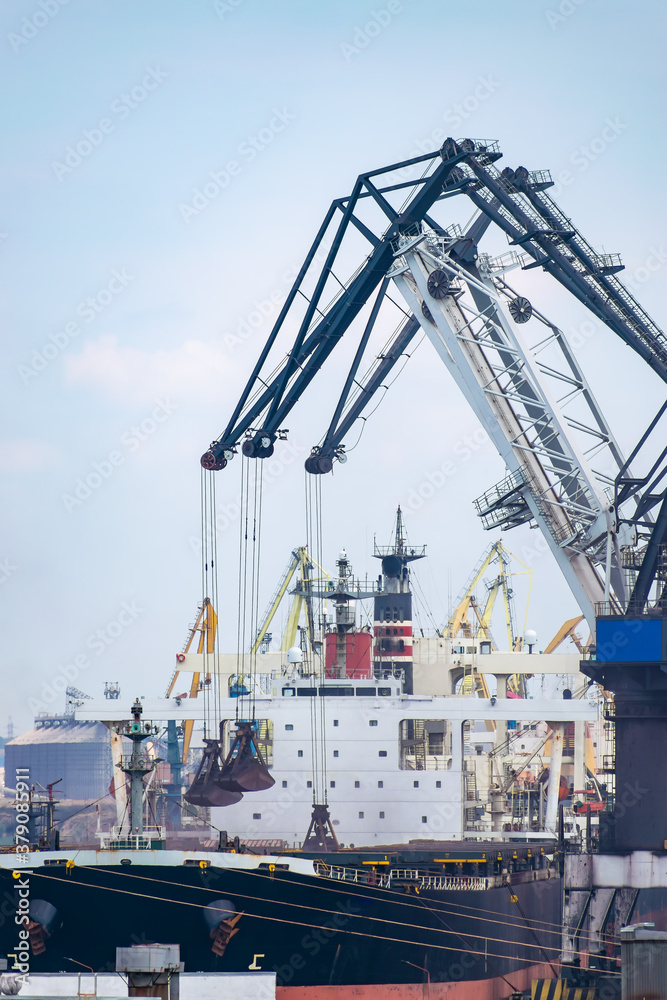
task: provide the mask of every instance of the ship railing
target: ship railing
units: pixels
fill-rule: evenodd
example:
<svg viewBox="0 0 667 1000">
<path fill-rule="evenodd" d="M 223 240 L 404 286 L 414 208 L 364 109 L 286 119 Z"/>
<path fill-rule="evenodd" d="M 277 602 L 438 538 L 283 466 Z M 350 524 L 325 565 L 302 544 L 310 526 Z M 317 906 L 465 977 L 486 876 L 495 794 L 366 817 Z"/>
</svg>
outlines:
<svg viewBox="0 0 667 1000">
<path fill-rule="evenodd" d="M 123 850 L 150 850 L 156 841 L 163 841 L 165 837 L 164 827 L 146 827 L 141 834 L 132 834 L 126 829 L 115 827 L 109 833 L 100 833 L 100 849 Z"/>
<path fill-rule="evenodd" d="M 372 885 L 384 888 L 389 888 L 391 881 L 390 873 L 378 872 L 372 869 L 365 870 L 356 868 L 350 868 L 341 866 L 329 865 L 324 862 L 316 861 L 315 866 L 318 875 L 341 881 L 352 882 L 365 885 Z"/>
<path fill-rule="evenodd" d="M 322 876 L 336 880 L 387 888 L 400 885 L 412 885 L 421 889 L 442 890 L 486 890 L 489 886 L 489 879 L 479 876 L 431 875 L 415 869 L 393 869 L 385 873 L 372 868 L 367 870 L 331 865 L 318 860 L 315 864 L 317 873 Z"/>
<path fill-rule="evenodd" d="M 418 870 L 408 869 L 394 869 L 389 873 L 391 885 L 404 884 L 410 884 L 422 889 L 451 890 L 486 890 L 489 886 L 488 879 L 481 876 L 436 875 L 428 875 Z"/>
</svg>

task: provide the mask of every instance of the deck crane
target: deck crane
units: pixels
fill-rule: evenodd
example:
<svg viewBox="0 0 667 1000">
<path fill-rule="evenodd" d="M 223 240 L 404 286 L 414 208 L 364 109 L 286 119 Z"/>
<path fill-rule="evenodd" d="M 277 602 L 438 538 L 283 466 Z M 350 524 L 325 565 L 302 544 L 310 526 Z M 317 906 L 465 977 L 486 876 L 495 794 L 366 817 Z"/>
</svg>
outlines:
<svg viewBox="0 0 667 1000">
<path fill-rule="evenodd" d="M 617 613 L 648 599 L 658 574 L 660 542 L 667 531 L 667 496 L 659 470 L 643 480 L 633 475 L 562 331 L 508 283 L 508 274 L 541 267 L 629 345 L 663 381 L 667 381 L 667 338 L 616 275 L 623 268 L 618 254 L 598 254 L 546 193 L 552 182 L 549 172 L 495 167 L 502 155 L 496 142 L 449 138 L 439 150 L 360 175 L 350 195 L 333 201 L 226 427 L 200 459 L 205 469 L 222 470 L 240 449 L 245 457 L 264 458 L 273 453 L 275 442 L 286 435 L 284 421 L 348 329 L 357 329 L 358 343 L 329 427 L 304 463 L 311 474 L 325 474 L 346 457 L 344 439 L 397 364 L 410 352 L 420 330 L 429 338 L 506 464 L 507 476 L 475 502 L 485 528 L 509 528 L 529 522 L 540 528 L 589 626 L 594 626 L 596 606 L 604 603 Z M 465 228 L 442 216 L 443 203 L 462 197 L 472 202 L 477 213 Z M 480 250 L 480 242 L 493 227 L 506 235 L 512 249 L 497 258 Z M 360 375 L 373 328 L 386 329 L 389 322 L 394 332 Z M 345 269 L 360 239 L 365 240 L 366 254 L 349 278 Z M 280 331 L 296 326 L 296 336 L 285 356 L 281 355 Z M 523 337 L 529 320 L 536 337 Z"/>
</svg>

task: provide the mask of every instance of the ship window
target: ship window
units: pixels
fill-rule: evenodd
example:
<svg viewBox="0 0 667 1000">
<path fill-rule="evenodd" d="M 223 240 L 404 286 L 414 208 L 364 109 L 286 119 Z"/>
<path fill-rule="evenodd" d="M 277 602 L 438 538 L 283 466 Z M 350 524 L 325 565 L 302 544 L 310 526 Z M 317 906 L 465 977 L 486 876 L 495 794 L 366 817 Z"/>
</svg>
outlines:
<svg viewBox="0 0 667 1000">
<path fill-rule="evenodd" d="M 398 630 L 399 629 L 395 628 L 393 630 L 393 635 L 397 635 L 398 634 Z"/>
<path fill-rule="evenodd" d="M 334 750 L 333 753 L 333 755 L 336 759 L 339 755 L 339 751 L 338 750 Z"/>
<path fill-rule="evenodd" d="M 335 719 L 333 721 L 333 725 L 334 727 L 338 727 L 339 723 L 339 720 Z"/>
<path fill-rule="evenodd" d="M 363 687 L 361 688 L 356 688 L 355 692 L 357 696 L 376 696 L 376 689 L 373 687 Z"/>
<path fill-rule="evenodd" d="M 283 788 L 287 788 L 288 784 L 289 783 L 285 780 L 282 781 L 282 786 Z"/>
<path fill-rule="evenodd" d="M 428 820 L 427 816 L 422 816 L 421 819 L 422 823 L 424 824 L 428 822 Z"/>
<path fill-rule="evenodd" d="M 378 720 L 369 720 L 369 726 L 372 727 L 377 727 L 378 725 Z"/>
<path fill-rule="evenodd" d="M 262 814 L 260 813 L 253 813 L 253 819 L 256 820 L 261 820 L 262 816 Z"/>
<path fill-rule="evenodd" d="M 317 693 L 317 689 L 313 687 L 312 688 L 300 687 L 297 690 L 298 696 L 306 696 L 315 697 Z"/>
<path fill-rule="evenodd" d="M 383 782 L 382 780 L 378 780 L 378 784 L 377 782 L 378 788 L 383 788 Z"/>
<path fill-rule="evenodd" d="M 362 811 L 361 810 L 358 814 L 358 818 L 361 819 L 365 818 L 364 817 L 364 812 Z"/>
<path fill-rule="evenodd" d="M 293 731 L 294 727 L 293 724 L 286 724 L 285 726 L 285 730 L 288 731 Z"/>
<path fill-rule="evenodd" d="M 418 788 L 419 788 L 419 781 L 414 781 L 413 783 L 413 787 Z"/>
<path fill-rule="evenodd" d="M 391 696 L 391 687 L 379 687 L 377 692 L 379 696 L 384 696 L 386 697 Z"/>
<path fill-rule="evenodd" d="M 385 813 L 384 811 L 380 811 L 379 813 L 379 817 L 380 819 L 384 819 L 385 817 Z"/>
<path fill-rule="evenodd" d="M 436 788 L 441 788 L 441 784 L 442 784 L 440 780 L 437 780 L 436 783 Z"/>
<path fill-rule="evenodd" d="M 379 757 L 387 757 L 387 751 L 385 750 L 380 750 L 379 753 Z"/>
<path fill-rule="evenodd" d="M 331 788 L 335 788 L 336 784 L 335 780 L 331 780 L 333 781 L 330 781 L 330 786 Z"/>
<path fill-rule="evenodd" d="M 359 781 L 355 781 L 354 783 L 354 787 L 357 788 L 361 787 L 360 786 L 360 782 Z"/>
<path fill-rule="evenodd" d="M 351 696 L 355 693 L 351 686 L 321 686 L 319 689 L 320 696 L 342 697 L 347 696 Z"/>
<path fill-rule="evenodd" d="M 303 750 L 298 750 L 298 757 L 303 757 Z"/>
<path fill-rule="evenodd" d="M 295 689 L 292 687 L 284 687 L 282 690 L 282 695 L 286 697 L 293 697 L 295 694 Z"/>
<path fill-rule="evenodd" d="M 312 788 L 312 781 L 308 780 L 307 783 L 307 788 Z"/>
</svg>

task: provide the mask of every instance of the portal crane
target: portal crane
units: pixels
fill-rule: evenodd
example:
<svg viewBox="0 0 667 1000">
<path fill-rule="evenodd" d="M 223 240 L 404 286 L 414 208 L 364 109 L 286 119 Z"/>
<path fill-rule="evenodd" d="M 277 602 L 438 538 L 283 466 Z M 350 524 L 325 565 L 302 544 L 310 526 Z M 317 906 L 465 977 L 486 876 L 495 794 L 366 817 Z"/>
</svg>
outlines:
<svg viewBox="0 0 667 1000">
<path fill-rule="evenodd" d="M 496 142 L 450 138 L 436 151 L 360 175 L 350 195 L 333 201 L 228 423 L 200 460 L 206 469 L 223 469 L 240 448 L 245 457 L 266 458 L 285 434 L 284 421 L 346 332 L 355 327 L 359 341 L 329 427 L 306 460 L 307 472 L 324 475 L 346 458 L 344 438 L 398 363 L 408 356 L 420 331 L 429 338 L 506 464 L 507 476 L 475 502 L 485 528 L 510 528 L 527 522 L 539 527 L 591 628 L 597 606 L 604 604 L 616 613 L 648 600 L 659 574 L 661 542 L 667 535 L 667 449 L 648 478 L 633 476 L 562 330 L 508 283 L 508 274 L 541 267 L 629 345 L 663 381 L 667 381 L 667 338 L 617 276 L 623 266 L 617 254 L 598 254 L 546 192 L 553 185 L 549 172 L 495 167 L 502 155 Z M 443 203 L 463 196 L 475 205 L 476 215 L 464 230 L 442 214 Z M 491 226 L 503 232 L 513 249 L 497 258 L 481 251 L 480 243 Z M 380 352 L 367 350 L 374 327 L 386 329 L 389 322 L 393 332 Z M 297 330 L 288 355 L 279 356 L 277 337 L 286 326 Z M 344 269 L 362 237 L 368 251 L 350 277 Z M 530 319 L 532 337 L 522 336 Z"/>
<path fill-rule="evenodd" d="M 311 557 L 306 546 L 300 546 L 292 551 L 290 559 L 286 568 L 267 608 L 251 649 L 251 653 L 257 653 L 266 637 L 268 630 L 297 570 L 300 574 L 295 588 L 292 592 L 293 598 L 288 618 L 287 626 L 284 632 L 281 649 L 284 653 L 295 644 L 301 613 L 305 611 L 307 634 L 311 649 L 316 649 L 321 642 L 316 635 L 316 627 L 313 609 L 313 599 L 312 584 L 317 579 L 328 580 L 328 575 Z M 313 578 L 310 571 L 314 568 L 322 574 L 321 578 Z"/>
<path fill-rule="evenodd" d="M 514 559 L 524 567 L 524 571 L 532 577 L 532 571 L 507 549 L 499 540 L 489 546 L 476 566 L 443 631 L 446 637 L 455 638 L 459 635 L 490 641 L 493 648 L 497 648 L 490 629 L 492 615 L 498 594 L 502 592 L 509 651 L 515 651 L 521 647 L 521 637 L 517 630 L 513 602 L 513 592 L 509 580 L 511 573 L 508 567 L 510 559 Z M 497 562 L 498 566 L 498 573 L 487 586 L 486 598 L 482 609 L 475 599 L 474 592 L 488 568 Z M 476 623 L 470 621 L 471 609 L 477 618 Z"/>
</svg>

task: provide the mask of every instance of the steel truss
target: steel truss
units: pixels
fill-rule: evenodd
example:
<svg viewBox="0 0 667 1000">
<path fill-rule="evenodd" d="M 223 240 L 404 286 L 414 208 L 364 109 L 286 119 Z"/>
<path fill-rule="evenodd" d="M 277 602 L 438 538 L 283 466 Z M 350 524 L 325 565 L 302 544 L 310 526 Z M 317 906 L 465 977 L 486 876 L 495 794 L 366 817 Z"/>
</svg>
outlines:
<svg viewBox="0 0 667 1000">
<path fill-rule="evenodd" d="M 350 197 L 333 201 L 226 428 L 201 459 L 205 468 L 222 469 L 241 446 L 245 456 L 269 457 L 288 414 L 348 329 L 356 325 L 359 342 L 327 431 L 305 462 L 309 473 L 329 473 L 335 460 L 345 461 L 345 437 L 422 328 L 461 389 L 507 465 L 508 477 L 475 502 L 485 528 L 508 528 L 531 521 L 539 526 L 591 627 L 596 605 L 604 602 L 623 612 L 631 600 L 646 599 L 657 574 L 657 561 L 634 565 L 638 580 L 627 574 L 638 520 L 650 534 L 652 520 L 644 480 L 634 479 L 563 332 L 506 283 L 509 271 L 542 267 L 627 343 L 667 382 L 667 338 L 615 275 L 623 268 L 618 255 L 598 255 L 545 192 L 552 182 L 548 171 L 498 170 L 494 165 L 501 155 L 496 143 L 447 139 L 441 150 L 359 176 Z M 479 211 L 465 230 L 434 218 L 444 201 L 464 194 Z M 496 259 L 479 252 L 479 244 L 490 224 L 498 226 L 517 249 Z M 388 321 L 393 329 L 386 346 L 360 374 L 373 329 L 386 329 Z M 281 331 L 296 328 L 292 346 L 271 372 L 269 358 Z M 543 327 L 543 336 L 529 344 L 518 332 L 530 317 Z M 348 279 L 341 277 L 359 257 L 360 237 L 366 256 Z M 658 521 L 667 525 L 667 500 Z"/>
</svg>

